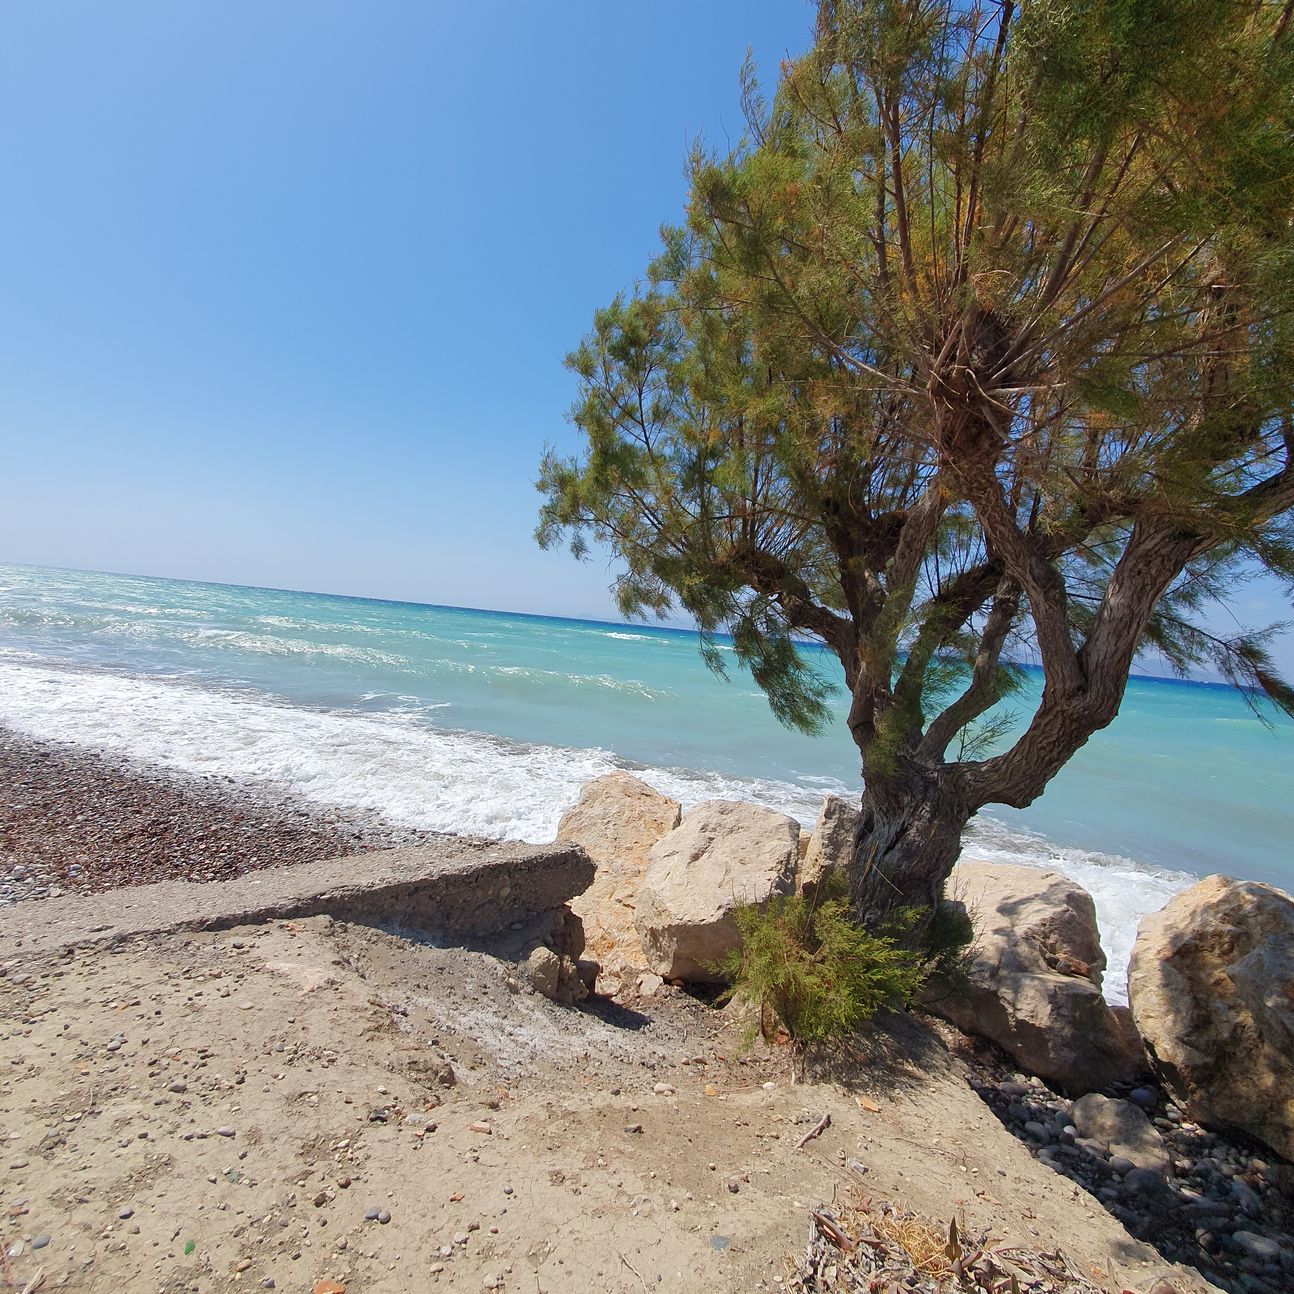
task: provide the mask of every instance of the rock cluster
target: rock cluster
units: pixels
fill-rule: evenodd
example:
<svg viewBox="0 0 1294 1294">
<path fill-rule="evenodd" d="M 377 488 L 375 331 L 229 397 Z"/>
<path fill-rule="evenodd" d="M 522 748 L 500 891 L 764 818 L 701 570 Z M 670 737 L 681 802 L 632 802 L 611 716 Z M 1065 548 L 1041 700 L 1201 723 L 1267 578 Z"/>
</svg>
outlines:
<svg viewBox="0 0 1294 1294">
<path fill-rule="evenodd" d="M 949 901 L 965 907 L 976 933 L 959 977 L 930 983 L 923 1005 L 967 1034 L 992 1041 L 1024 1071 L 1077 1098 L 1156 1074 L 1187 1118 L 1203 1126 L 1241 1130 L 1287 1158 L 1294 1158 L 1294 900 L 1267 886 L 1214 877 L 1195 885 L 1142 924 L 1129 972 L 1130 1009 L 1108 1004 L 1101 988 L 1105 963 L 1092 899 L 1080 886 L 1053 871 L 973 861 L 957 864 L 948 886 Z M 560 837 L 582 844 L 597 864 L 597 880 L 573 906 L 583 923 L 598 991 L 614 996 L 649 995 L 663 984 L 713 981 L 715 964 L 739 942 L 733 909 L 797 890 L 810 896 L 830 873 L 847 867 L 858 826 L 858 805 L 829 796 L 807 846 L 794 819 L 759 806 L 723 801 L 705 802 L 680 815 L 679 804 L 625 773 L 593 781 L 561 822 Z M 1096 1096 L 1075 1106 L 1075 1141 L 1103 1145 L 1106 1159 L 1137 1173 L 1163 1174 L 1162 1153 L 1131 1113 Z M 542 953 L 529 978 L 547 992 L 554 969 Z"/>
<path fill-rule="evenodd" d="M 587 955 L 599 965 L 597 991 L 613 997 L 635 983 L 647 964 L 635 924 L 639 889 L 653 845 L 680 825 L 680 804 L 626 773 L 616 772 L 587 783 L 577 803 L 560 818 L 556 839 L 580 843 L 598 868 L 593 885 L 570 905 L 583 924 Z"/>
<path fill-rule="evenodd" d="M 1239 1294 L 1281 1294 L 1294 1286 L 1294 1168 L 1257 1155 L 1191 1121 L 1157 1084 L 1113 1086 L 1107 1095 L 1089 1094 L 1071 1103 L 1039 1081 L 1020 1074 L 1001 1080 L 980 1072 L 971 1085 L 1035 1156 L 1087 1189 L 1138 1238 L 1154 1245 L 1167 1259 L 1196 1266 L 1213 1282 Z"/>
<path fill-rule="evenodd" d="M 733 909 L 794 891 L 800 871 L 800 825 L 795 819 L 759 806 L 731 801 L 708 801 L 681 815 L 679 804 L 628 774 L 619 771 L 586 784 L 578 803 L 562 816 L 557 838 L 582 845 L 598 867 L 594 884 L 570 906 L 583 922 L 587 957 L 597 965 L 597 992 L 616 997 L 648 995 L 666 981 L 708 982 L 715 978 L 712 965 L 739 942 Z"/>
</svg>

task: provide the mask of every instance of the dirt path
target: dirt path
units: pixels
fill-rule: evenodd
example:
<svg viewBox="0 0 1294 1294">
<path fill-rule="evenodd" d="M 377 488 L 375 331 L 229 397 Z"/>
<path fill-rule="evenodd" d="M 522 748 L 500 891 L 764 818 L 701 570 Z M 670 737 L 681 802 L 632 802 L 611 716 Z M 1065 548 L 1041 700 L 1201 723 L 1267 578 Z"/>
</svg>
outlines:
<svg viewBox="0 0 1294 1294">
<path fill-rule="evenodd" d="M 807 1209 L 850 1191 L 897 1201 L 945 1222 L 953 1213 L 1027 1248 L 1061 1246 L 1090 1276 L 1141 1291 L 1167 1273 L 1182 1292 L 1208 1288 L 1132 1240 L 1092 1199 L 1032 1159 L 978 1100 L 934 1036 L 911 1026 L 900 1038 L 880 1033 L 841 1081 L 790 1086 L 780 1054 L 738 1059 L 735 1029 L 681 993 L 654 1000 L 641 1011 L 563 1009 L 519 987 L 509 965 L 479 952 L 439 948 L 321 917 L 5 964 L 0 989 L 0 1174 L 6 1211 L 0 1289 L 23 1290 L 41 1272 L 47 1288 L 113 1291 L 310 1291 L 329 1279 L 351 1294 L 433 1290 L 578 1291 L 747 1291 L 779 1288 L 804 1237 Z M 828 1112 L 831 1127 L 799 1150 L 795 1144 Z"/>
</svg>

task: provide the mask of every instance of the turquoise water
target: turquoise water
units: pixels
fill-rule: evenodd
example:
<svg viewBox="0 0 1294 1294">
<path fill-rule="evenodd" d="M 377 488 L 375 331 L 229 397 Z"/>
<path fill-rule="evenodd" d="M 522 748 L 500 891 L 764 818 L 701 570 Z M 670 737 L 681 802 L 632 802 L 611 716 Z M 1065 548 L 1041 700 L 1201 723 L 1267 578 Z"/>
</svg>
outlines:
<svg viewBox="0 0 1294 1294">
<path fill-rule="evenodd" d="M 624 765 L 689 802 L 718 795 L 756 799 L 813 821 L 823 792 L 857 790 L 859 763 L 841 721 L 815 739 L 780 728 L 751 679 L 736 669 L 725 684 L 703 667 L 691 632 L 105 574 L 0 566 L 0 721 L 37 735 L 109 750 L 183 771 L 227 773 L 286 785 L 322 803 L 357 805 L 433 829 L 545 840 L 587 777 Z M 1264 727 L 1233 688 L 1136 677 L 1117 722 L 1090 742 L 1031 809 L 983 814 L 968 833 L 968 849 L 981 855 L 1060 867 L 1095 893 L 1113 964 L 1124 956 L 1136 918 L 1196 876 L 1220 870 L 1294 889 L 1294 724 Z"/>
</svg>

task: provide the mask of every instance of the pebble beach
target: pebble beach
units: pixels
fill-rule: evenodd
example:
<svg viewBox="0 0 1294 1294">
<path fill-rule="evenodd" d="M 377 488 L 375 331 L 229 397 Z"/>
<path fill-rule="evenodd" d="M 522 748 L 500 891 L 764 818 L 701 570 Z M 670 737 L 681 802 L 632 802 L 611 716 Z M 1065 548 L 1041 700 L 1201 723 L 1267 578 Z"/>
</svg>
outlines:
<svg viewBox="0 0 1294 1294">
<path fill-rule="evenodd" d="M 200 882 L 228 879 L 258 869 L 420 843 L 435 838 L 434 833 L 393 825 L 362 811 L 322 809 L 264 785 L 250 786 L 229 777 L 186 777 L 139 767 L 124 759 L 86 749 L 33 738 L 0 726 L 0 907 L 22 900 L 178 879 Z"/>
</svg>

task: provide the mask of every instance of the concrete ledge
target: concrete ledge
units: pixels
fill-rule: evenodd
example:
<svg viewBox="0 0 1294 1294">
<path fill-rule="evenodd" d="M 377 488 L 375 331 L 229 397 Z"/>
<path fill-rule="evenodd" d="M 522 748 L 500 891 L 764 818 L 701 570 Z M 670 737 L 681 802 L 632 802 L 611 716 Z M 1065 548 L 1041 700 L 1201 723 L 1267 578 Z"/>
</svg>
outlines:
<svg viewBox="0 0 1294 1294">
<path fill-rule="evenodd" d="M 57 952 L 67 948 L 187 930 L 222 929 L 269 920 L 325 914 L 372 923 L 394 923 L 436 935 L 469 937 L 486 936 L 560 907 L 591 885 L 595 868 L 582 848 L 567 843 L 542 846 L 448 838 L 443 842 L 255 872 L 233 880 L 201 884 L 167 881 L 90 895 L 44 899 L 0 910 L 0 958 Z"/>
</svg>

